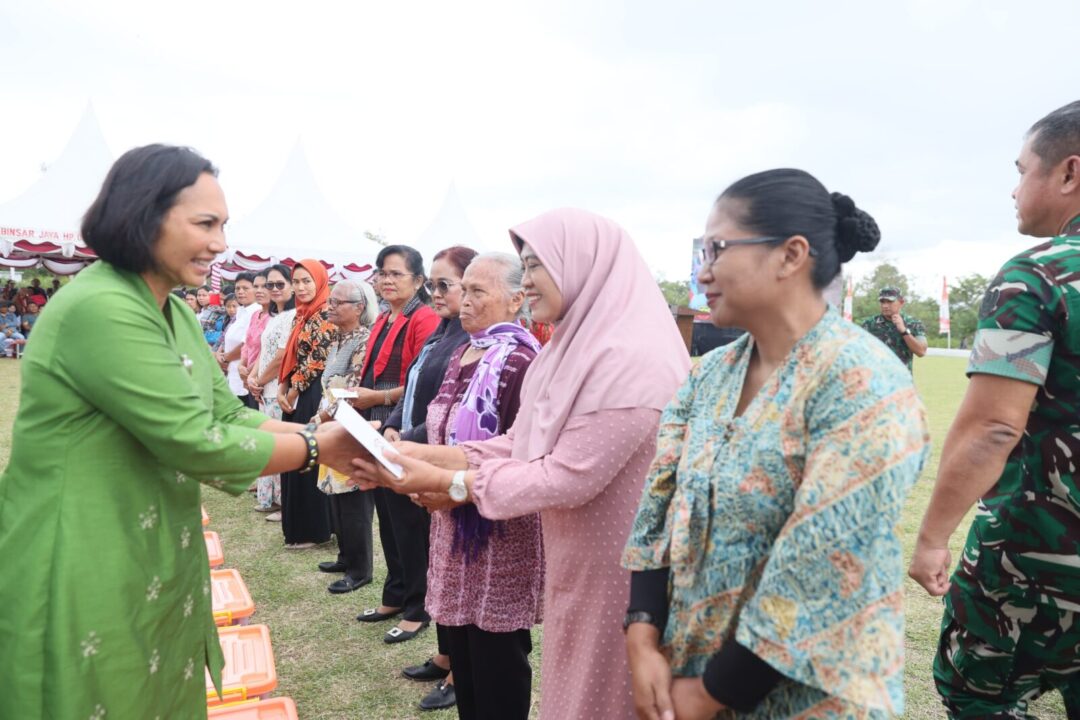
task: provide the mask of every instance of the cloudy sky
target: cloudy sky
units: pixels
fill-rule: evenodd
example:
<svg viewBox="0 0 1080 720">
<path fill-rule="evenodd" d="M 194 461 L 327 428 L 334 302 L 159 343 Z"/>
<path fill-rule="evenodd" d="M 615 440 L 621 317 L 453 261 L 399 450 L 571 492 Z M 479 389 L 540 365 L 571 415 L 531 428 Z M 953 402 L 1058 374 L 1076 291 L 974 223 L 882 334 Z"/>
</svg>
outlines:
<svg viewBox="0 0 1080 720">
<path fill-rule="evenodd" d="M 59 154 L 88 102 L 92 103 L 113 154 L 150 141 L 193 145 L 219 165 L 233 217 L 241 221 L 269 192 L 299 137 L 329 203 L 352 225 L 406 243 L 429 224 L 453 181 L 474 227 L 492 247 L 506 247 L 506 228 L 555 206 L 575 205 L 611 216 L 629 229 L 655 272 L 681 279 L 689 269 L 689 239 L 700 233 L 712 199 L 740 175 L 772 167 L 799 166 L 817 175 L 829 188 L 847 193 L 878 219 L 885 236 L 877 254 L 852 264 L 856 276 L 884 258 L 897 262 L 927 294 L 939 288 L 941 274 L 989 273 L 1029 241 L 1016 235 L 1010 192 L 1016 179 L 1013 163 L 1025 130 L 1043 114 L 1080 96 L 1073 30 L 1080 26 L 1080 2 L 899 0 L 888 2 L 604 2 L 574 1 L 417 3 L 188 1 L 168 4 L 123 0 L 67 2 L 0 0 L 0 202 L 19 196 Z"/>
</svg>

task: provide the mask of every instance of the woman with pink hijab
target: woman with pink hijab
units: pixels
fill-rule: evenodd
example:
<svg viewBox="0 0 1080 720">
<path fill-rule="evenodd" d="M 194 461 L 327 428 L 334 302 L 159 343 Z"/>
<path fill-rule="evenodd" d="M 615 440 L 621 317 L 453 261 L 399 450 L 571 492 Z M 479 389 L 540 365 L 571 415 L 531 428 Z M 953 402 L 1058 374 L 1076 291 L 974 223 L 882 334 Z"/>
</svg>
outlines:
<svg viewBox="0 0 1080 720">
<path fill-rule="evenodd" d="M 631 575 L 618 564 L 654 453 L 660 413 L 688 373 L 689 357 L 658 286 L 626 231 L 610 220 L 582 210 L 553 210 L 510 230 L 511 237 L 525 265 L 524 285 L 534 321 L 555 323 L 554 335 L 525 375 L 518 417 L 507 435 L 451 447 L 396 443 L 405 472 L 398 480 L 366 459 L 355 459 L 356 479 L 407 493 L 445 493 L 457 504 L 473 503 L 484 518 L 498 520 L 541 512 L 546 558 L 540 716 L 543 720 L 573 720 L 579 718 L 633 718 L 635 714 L 621 628 Z"/>
</svg>

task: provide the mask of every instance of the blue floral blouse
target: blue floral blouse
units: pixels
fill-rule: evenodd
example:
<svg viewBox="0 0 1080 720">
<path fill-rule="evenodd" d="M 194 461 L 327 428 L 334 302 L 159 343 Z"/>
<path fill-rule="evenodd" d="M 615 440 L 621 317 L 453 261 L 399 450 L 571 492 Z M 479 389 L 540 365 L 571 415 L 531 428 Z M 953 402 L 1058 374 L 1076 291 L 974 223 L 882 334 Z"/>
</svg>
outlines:
<svg viewBox="0 0 1080 720">
<path fill-rule="evenodd" d="M 786 676 L 747 718 L 813 717 L 818 718 L 880 717 L 902 712 L 904 644 L 901 546 L 897 527 L 906 493 L 918 476 L 927 456 L 929 440 L 924 410 L 906 368 L 888 348 L 829 308 L 821 320 L 802 338 L 738 418 L 734 414 L 754 346 L 749 334 L 704 356 L 662 415 L 657 451 L 622 563 L 632 571 L 670 567 L 669 614 L 662 644 L 676 676 L 701 676 L 709 658 L 732 637 Z"/>
</svg>

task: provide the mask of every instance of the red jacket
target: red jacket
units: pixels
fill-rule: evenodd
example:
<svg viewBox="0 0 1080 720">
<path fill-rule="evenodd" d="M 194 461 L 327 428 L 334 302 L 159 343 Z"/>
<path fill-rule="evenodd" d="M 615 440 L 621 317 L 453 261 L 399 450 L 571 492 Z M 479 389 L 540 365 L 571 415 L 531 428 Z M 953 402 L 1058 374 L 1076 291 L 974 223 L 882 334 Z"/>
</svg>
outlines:
<svg viewBox="0 0 1080 720">
<path fill-rule="evenodd" d="M 404 385 L 408 369 L 428 338 L 438 326 L 439 317 L 428 305 L 421 305 L 408 316 L 401 314 L 394 321 L 382 345 L 374 366 L 374 379 L 378 380 L 387 365 L 397 337 L 403 329 L 406 333 L 402 351 L 400 385 Z M 370 331 L 369 343 L 373 344 L 386 323 L 389 313 L 381 313 Z M 369 352 L 365 358 L 362 370 L 358 377 L 363 378 L 373 357 Z"/>
</svg>

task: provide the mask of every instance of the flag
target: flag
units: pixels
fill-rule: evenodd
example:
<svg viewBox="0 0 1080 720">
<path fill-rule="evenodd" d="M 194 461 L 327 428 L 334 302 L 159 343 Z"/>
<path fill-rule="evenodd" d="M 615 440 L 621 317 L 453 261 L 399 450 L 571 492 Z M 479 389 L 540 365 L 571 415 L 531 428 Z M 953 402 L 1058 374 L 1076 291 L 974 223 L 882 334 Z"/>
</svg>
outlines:
<svg viewBox="0 0 1080 720">
<path fill-rule="evenodd" d="M 222 280 L 220 264 L 214 263 L 211 268 L 211 276 L 210 289 L 212 293 L 220 293 Z"/>
<path fill-rule="evenodd" d="M 951 330 L 950 312 L 949 305 L 949 293 L 947 281 L 947 277 L 943 276 L 943 280 L 941 300 L 939 306 L 939 334 L 950 334 Z"/>
<path fill-rule="evenodd" d="M 854 287 L 853 278 L 848 278 L 848 286 L 843 305 L 843 318 L 849 322 L 853 320 L 853 299 Z"/>
</svg>

